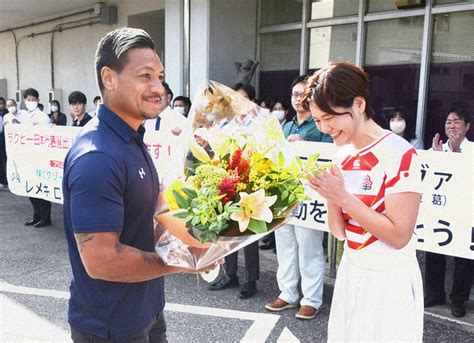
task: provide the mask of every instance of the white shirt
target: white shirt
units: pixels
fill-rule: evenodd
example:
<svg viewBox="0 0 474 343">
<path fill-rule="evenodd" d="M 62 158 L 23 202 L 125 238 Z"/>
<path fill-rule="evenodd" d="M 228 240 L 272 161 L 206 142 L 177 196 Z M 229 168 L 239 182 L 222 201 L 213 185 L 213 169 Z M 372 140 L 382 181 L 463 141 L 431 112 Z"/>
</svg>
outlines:
<svg viewBox="0 0 474 343">
<path fill-rule="evenodd" d="M 159 131 L 166 131 L 171 132 L 172 129 L 179 128 L 183 131 L 187 122 L 187 118 L 178 112 L 174 110 L 167 106 L 159 115 L 160 119 L 160 124 Z M 147 132 L 155 131 L 156 119 L 148 119 L 143 124 Z"/>
<path fill-rule="evenodd" d="M 21 123 L 19 114 L 18 113 L 18 112 L 15 114 L 8 112 L 8 113 L 4 115 L 3 120 L 3 124 L 6 125 L 8 124 L 15 123 L 14 121 L 16 120 L 16 121 Z"/>
<path fill-rule="evenodd" d="M 460 146 L 461 152 L 466 152 L 470 149 L 472 148 L 472 142 L 471 142 L 465 137 Z M 446 143 L 444 143 L 442 147 L 444 152 L 452 152 L 452 151 L 448 143 L 449 143 L 449 139 Z"/>
<path fill-rule="evenodd" d="M 37 108 L 35 110 L 31 111 L 27 111 L 23 110 L 21 111 L 19 116 L 20 120 L 19 120 L 22 124 L 33 125 L 50 125 L 51 121 L 48 115 Z"/>
</svg>

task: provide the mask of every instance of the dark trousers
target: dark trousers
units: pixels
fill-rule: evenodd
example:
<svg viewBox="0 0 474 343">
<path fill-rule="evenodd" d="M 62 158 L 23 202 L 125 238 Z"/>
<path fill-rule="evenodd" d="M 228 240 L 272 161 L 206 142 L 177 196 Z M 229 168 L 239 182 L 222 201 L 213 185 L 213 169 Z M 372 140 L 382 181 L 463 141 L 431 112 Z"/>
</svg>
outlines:
<svg viewBox="0 0 474 343">
<path fill-rule="evenodd" d="M 74 343 L 164 343 L 168 342 L 166 335 L 166 323 L 163 314 L 160 314 L 145 329 L 138 333 L 130 336 L 117 339 L 100 337 L 82 331 L 70 326 L 71 332 L 71 337 Z"/>
<path fill-rule="evenodd" d="M 32 204 L 34 209 L 33 218 L 35 221 L 42 220 L 49 221 L 51 218 L 51 202 L 41 199 L 29 197 L 30 201 Z"/>
<path fill-rule="evenodd" d="M 4 184 L 5 186 L 7 183 L 6 168 L 7 154 L 6 156 L 5 142 L 4 137 L 1 137 L 5 134 L 1 132 L 0 137 L 0 184 Z"/>
<path fill-rule="evenodd" d="M 446 261 L 446 256 L 441 254 L 426 252 L 425 282 L 426 290 L 426 297 L 430 299 L 445 299 L 446 296 L 444 288 L 445 283 Z M 454 260 L 454 270 L 453 283 L 450 298 L 453 303 L 458 302 L 462 302 L 468 300 L 473 278 L 474 270 L 474 260 L 455 257 Z"/>
<path fill-rule="evenodd" d="M 255 281 L 259 279 L 259 252 L 258 241 L 257 241 L 245 247 L 244 246 L 245 268 L 245 278 L 247 282 Z M 225 257 L 225 270 L 227 275 L 232 276 L 236 275 L 237 271 L 238 259 L 238 251 L 234 253 Z"/>
</svg>

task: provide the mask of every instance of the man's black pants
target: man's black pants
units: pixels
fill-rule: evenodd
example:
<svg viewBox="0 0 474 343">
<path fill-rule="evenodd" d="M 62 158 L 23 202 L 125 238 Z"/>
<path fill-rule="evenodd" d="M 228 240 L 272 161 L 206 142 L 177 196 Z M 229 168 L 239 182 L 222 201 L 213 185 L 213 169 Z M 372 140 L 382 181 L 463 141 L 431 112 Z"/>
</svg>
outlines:
<svg viewBox="0 0 474 343">
<path fill-rule="evenodd" d="M 425 284 L 426 288 L 426 297 L 429 299 L 445 299 L 446 296 L 444 288 L 445 283 L 446 263 L 446 256 L 441 254 L 426 252 Z M 453 283 L 450 298 L 453 303 L 460 302 L 468 300 L 473 278 L 474 270 L 474 260 L 456 257 L 454 259 L 454 270 Z"/>
<path fill-rule="evenodd" d="M 259 252 L 258 241 L 257 241 L 249 245 L 244 248 L 245 266 L 245 278 L 246 282 L 255 281 L 259 279 Z M 238 255 L 238 251 L 232 254 L 225 257 L 225 263 L 224 267 L 227 275 L 232 276 L 236 275 L 237 271 Z"/>
<path fill-rule="evenodd" d="M 162 312 L 143 330 L 140 332 L 131 336 L 125 337 L 119 339 L 105 338 L 93 335 L 82 331 L 70 326 L 71 332 L 71 337 L 74 343 L 167 343 L 166 330 L 166 323 Z"/>
</svg>

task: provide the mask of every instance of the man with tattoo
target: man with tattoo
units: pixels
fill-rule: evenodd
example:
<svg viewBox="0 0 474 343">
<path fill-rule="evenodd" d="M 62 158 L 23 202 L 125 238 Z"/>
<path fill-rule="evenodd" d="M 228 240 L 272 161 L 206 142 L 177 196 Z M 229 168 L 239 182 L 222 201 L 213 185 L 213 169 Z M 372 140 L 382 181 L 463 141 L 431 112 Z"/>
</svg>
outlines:
<svg viewBox="0 0 474 343">
<path fill-rule="evenodd" d="M 95 60 L 98 85 L 103 99 L 103 104 L 94 118 L 86 125 L 76 139 L 65 160 L 63 185 L 64 203 L 64 222 L 73 276 L 71 283 L 68 316 L 73 342 L 166 342 L 166 325 L 162 312 L 165 305 L 163 275 L 182 272 L 196 272 L 165 265 L 154 251 L 154 238 L 153 220 L 159 189 L 158 177 L 152 161 L 143 142 L 144 129 L 142 125 L 144 120 L 156 118 L 162 109 L 164 71 L 153 42 L 148 34 L 141 29 L 121 28 L 107 34 L 99 43 Z"/>
</svg>

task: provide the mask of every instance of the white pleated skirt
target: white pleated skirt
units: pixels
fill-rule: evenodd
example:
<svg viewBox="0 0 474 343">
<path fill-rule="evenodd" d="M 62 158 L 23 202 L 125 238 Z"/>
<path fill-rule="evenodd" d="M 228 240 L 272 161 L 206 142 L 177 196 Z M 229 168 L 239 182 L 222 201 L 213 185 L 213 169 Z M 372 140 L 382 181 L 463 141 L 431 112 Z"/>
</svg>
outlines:
<svg viewBox="0 0 474 343">
<path fill-rule="evenodd" d="M 418 263 L 414 254 L 408 258 L 395 259 L 391 258 L 388 263 L 384 263 L 383 259 L 377 259 L 368 263 L 368 259 L 360 261 L 357 257 L 357 252 L 352 253 L 346 249 L 340 264 L 335 285 L 328 327 L 328 342 L 399 342 L 403 341 L 416 342 L 421 342 L 423 335 L 423 290 L 421 274 Z"/>
</svg>

